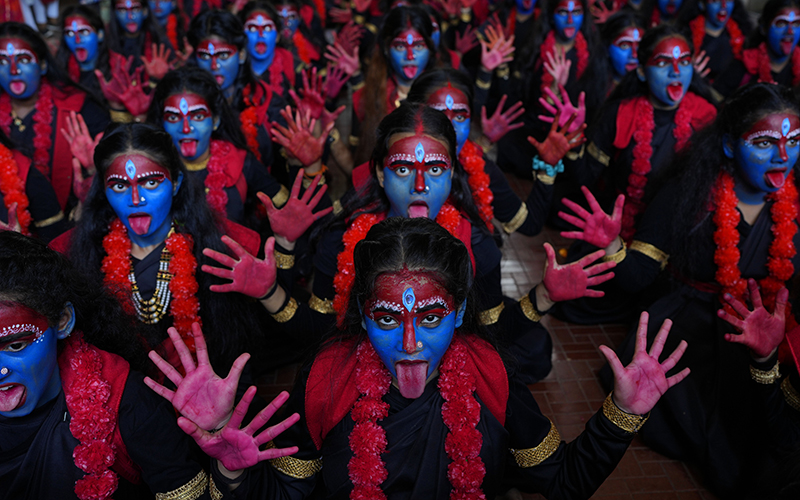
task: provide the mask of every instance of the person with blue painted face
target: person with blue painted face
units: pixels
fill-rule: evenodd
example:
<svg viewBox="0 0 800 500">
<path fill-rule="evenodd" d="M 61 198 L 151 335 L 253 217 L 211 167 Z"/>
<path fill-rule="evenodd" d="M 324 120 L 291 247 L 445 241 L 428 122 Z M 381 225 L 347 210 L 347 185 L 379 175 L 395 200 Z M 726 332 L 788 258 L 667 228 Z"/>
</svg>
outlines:
<svg viewBox="0 0 800 500">
<path fill-rule="evenodd" d="M 693 42 L 698 52 L 702 51 L 710 57 L 707 67 L 710 71 L 706 78 L 713 83 L 720 75 L 734 60 L 741 58 L 746 39 L 752 30 L 752 22 L 749 15 L 740 0 L 714 0 L 694 3 L 688 2 L 686 7 L 682 11 L 678 23 L 689 28 L 692 33 Z"/>
<path fill-rule="evenodd" d="M 763 416 L 765 391 L 777 389 L 777 354 L 734 343 L 737 331 L 723 319 L 731 320 L 729 302 L 744 302 L 748 290 L 755 309 L 763 305 L 766 315 L 780 315 L 780 336 L 784 328 L 779 290 L 796 278 L 800 257 L 794 249 L 800 242 L 794 206 L 797 195 L 796 161 L 800 158 L 800 108 L 790 88 L 761 82 L 738 89 L 727 101 L 714 122 L 692 137 L 692 145 L 681 162 L 674 163 L 666 174 L 668 180 L 647 205 L 626 255 L 615 269 L 615 282 L 635 294 L 658 277 L 668 260 L 673 280 L 647 309 L 653 322 L 670 317 L 675 335 L 664 347 L 670 350 L 680 339 L 689 343 L 689 351 L 676 369 L 687 367 L 693 371 L 686 384 L 667 394 L 651 411 L 651 423 L 640 433 L 645 443 L 658 452 L 698 468 L 707 487 L 719 498 L 763 498 L 772 469 L 759 466 L 774 461 L 776 448 L 763 434 L 752 431 L 769 425 Z M 632 329 L 617 350 L 623 363 L 631 358 L 635 336 Z M 610 372 L 600 378 L 610 387 Z M 777 248 L 785 245 L 792 250 L 778 253 Z M 652 327 L 647 336 L 650 342 L 656 333 Z M 761 287 L 760 300 L 753 292 Z M 774 263 L 787 266 L 778 270 Z M 748 287 L 748 278 L 756 281 Z"/>
<path fill-rule="evenodd" d="M 237 493 L 259 498 L 302 499 L 324 490 L 328 498 L 418 498 L 442 500 L 463 494 L 493 499 L 511 486 L 556 497 L 588 498 L 611 473 L 646 418 L 645 414 L 668 388 L 684 379 L 688 369 L 668 378 L 665 374 L 681 357 L 685 344 L 669 355 L 665 363 L 659 364 L 660 347 L 646 353 L 644 342 L 640 343 L 636 362 L 623 368 L 609 348 L 603 347 L 615 363 L 617 382 L 614 390 L 574 442 L 562 442 L 554 425 L 542 414 L 528 389 L 507 366 L 493 344 L 494 338 L 481 329 L 474 305 L 477 294 L 468 246 L 428 218 L 391 217 L 372 226 L 352 251 L 352 271 L 341 326 L 320 348 L 314 360 L 301 370 L 294 390 L 287 403 L 288 411 L 304 419 L 273 440 L 276 448 L 297 450 L 293 455 L 247 468 L 238 465 L 223 472 L 238 484 Z M 265 437 L 253 437 L 253 429 L 228 429 L 229 437 L 222 437 L 245 460 Z M 193 429 L 192 436 L 214 456 L 219 454 L 206 444 L 210 434 Z M 669 326 L 666 322 L 659 340 L 667 338 Z M 643 315 L 641 333 L 646 332 L 647 318 Z M 446 473 L 464 468 L 464 475 Z"/>
<path fill-rule="evenodd" d="M 147 4 L 150 12 L 160 27 L 166 34 L 171 48 L 176 51 L 180 52 L 179 59 L 184 59 L 188 58 L 190 54 L 186 52 L 188 44 L 185 43 L 186 31 L 186 25 L 188 18 L 183 12 L 183 2 L 179 0 L 148 0 Z"/>
<path fill-rule="evenodd" d="M 787 86 L 797 86 L 800 82 L 800 49 L 796 46 L 800 40 L 800 2 L 793 0 L 769 0 L 764 7 L 758 22 L 758 29 L 748 41 L 747 48 L 743 51 L 741 60 L 733 61 L 714 84 L 715 89 L 724 96 L 729 95 L 738 87 L 754 81 L 762 81 L 778 83 Z"/>
<path fill-rule="evenodd" d="M 33 160 L 34 165 L 52 185 L 62 210 L 67 212 L 73 208 L 77 200 L 71 196 L 72 190 L 73 168 L 69 142 L 58 129 L 64 128 L 71 112 L 80 113 L 85 120 L 89 132 L 93 137 L 102 132 L 109 122 L 108 113 L 99 102 L 89 96 L 68 77 L 62 67 L 57 64 L 41 36 L 26 25 L 15 23 L 3 23 L 0 27 L 0 112 L 5 117 L 4 131 L 19 151 Z"/>
<path fill-rule="evenodd" d="M 106 79 L 111 80 L 111 69 L 109 63 L 109 52 L 105 32 L 106 28 L 99 15 L 90 7 L 80 5 L 68 6 L 63 10 L 61 19 L 62 33 L 62 39 L 55 57 L 59 65 L 66 70 L 72 80 L 79 83 L 91 91 L 97 98 L 102 98 L 102 92 L 94 70 L 99 68 L 103 73 Z"/>
<path fill-rule="evenodd" d="M 301 63 L 306 68 L 320 63 L 321 49 L 324 45 L 324 40 L 320 39 L 323 28 L 316 10 L 310 5 L 306 5 L 297 0 L 282 0 L 275 3 L 274 7 L 277 14 L 277 20 L 280 24 L 280 34 L 286 42 L 286 46 Z M 304 16 L 311 17 L 311 25 L 307 25 Z M 306 13 L 301 16 L 301 11 Z"/>
<path fill-rule="evenodd" d="M 150 122 L 161 126 L 169 133 L 182 161 L 192 176 L 205 185 L 208 191 L 208 201 L 213 210 L 236 222 L 255 226 L 253 206 L 256 202 L 256 193 L 263 192 L 269 196 L 279 198 L 288 195 L 288 191 L 275 180 L 249 151 L 243 135 L 221 90 L 207 71 L 194 67 L 186 67 L 170 72 L 156 87 L 148 116 Z"/>
<path fill-rule="evenodd" d="M 178 429 L 170 404 L 153 395 L 144 385 L 140 371 L 148 369 L 145 352 L 123 307 L 102 285 L 79 272 L 69 261 L 42 243 L 11 231 L 0 232 L 0 411 L 0 435 L 5 459 L 0 464 L 0 495 L 4 498 L 33 499 L 37 498 L 84 499 L 88 490 L 98 498 L 128 496 L 135 498 L 157 495 L 174 495 L 191 488 L 199 499 L 212 499 L 210 480 L 187 437 Z"/>
<path fill-rule="evenodd" d="M 153 45 L 159 46 L 163 44 L 167 47 L 173 48 L 169 39 L 150 10 L 148 2 L 143 0 L 114 0 L 113 5 L 113 18 L 107 28 L 108 46 L 110 50 L 127 58 L 132 56 L 134 60 L 133 67 L 141 66 L 144 58 L 150 59 L 154 56 Z"/>
<path fill-rule="evenodd" d="M 601 29 L 601 37 L 607 45 L 608 53 L 608 59 L 611 71 L 609 71 L 610 81 L 608 92 L 610 93 L 622 79 L 628 73 L 637 69 L 639 65 L 638 52 L 641 39 L 644 33 L 644 29 L 636 16 L 628 11 L 623 11 L 612 16 L 604 23 Z"/>
</svg>

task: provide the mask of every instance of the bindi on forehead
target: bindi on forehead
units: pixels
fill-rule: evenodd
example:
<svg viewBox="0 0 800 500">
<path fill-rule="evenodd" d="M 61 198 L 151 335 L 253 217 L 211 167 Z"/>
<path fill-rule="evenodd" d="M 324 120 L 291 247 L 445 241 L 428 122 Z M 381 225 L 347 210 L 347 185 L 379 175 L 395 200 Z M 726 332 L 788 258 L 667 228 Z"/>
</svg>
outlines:
<svg viewBox="0 0 800 500">
<path fill-rule="evenodd" d="M 35 335 L 37 341 L 41 338 L 44 332 L 49 326 L 45 317 L 31 309 L 21 304 L 15 304 L 11 306 L 0 307 L 0 339 L 25 333 L 29 333 Z"/>
<path fill-rule="evenodd" d="M 24 40 L 18 39 L 6 39 L 1 41 L 0 42 L 0 55 L 10 57 L 24 55 L 28 56 L 35 61 L 39 61 L 32 48 Z"/>
<path fill-rule="evenodd" d="M 777 121 L 781 117 L 774 117 L 770 116 L 763 119 L 758 122 L 751 128 L 752 132 L 743 137 L 746 143 L 752 144 L 755 139 L 767 137 L 777 140 L 787 139 L 792 139 L 800 135 L 800 119 L 795 116 L 792 121 L 789 117 L 785 117 L 781 120 L 779 130 Z"/>
<path fill-rule="evenodd" d="M 135 155 L 125 157 L 121 156 L 115 159 L 109 168 L 106 178 L 106 182 L 121 181 L 128 183 L 133 183 L 148 178 L 156 176 L 170 178 L 169 171 L 165 168 L 146 157 L 139 155 Z"/>
</svg>

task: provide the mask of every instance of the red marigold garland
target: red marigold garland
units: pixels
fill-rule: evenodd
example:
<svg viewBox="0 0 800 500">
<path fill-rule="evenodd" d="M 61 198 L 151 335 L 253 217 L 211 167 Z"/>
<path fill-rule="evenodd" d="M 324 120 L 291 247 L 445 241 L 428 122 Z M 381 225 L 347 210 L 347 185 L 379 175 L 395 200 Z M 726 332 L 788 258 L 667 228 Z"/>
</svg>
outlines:
<svg viewBox="0 0 800 500">
<path fill-rule="evenodd" d="M 589 55 L 587 42 L 582 32 L 578 30 L 575 40 L 575 48 L 577 52 L 577 69 L 576 73 L 577 79 L 580 79 L 588 66 Z M 546 59 L 546 54 L 555 54 L 555 32 L 551 30 L 546 37 L 541 46 L 539 60 L 543 63 Z M 554 79 L 551 74 L 544 70 L 542 75 L 542 79 L 540 87 L 542 89 L 552 86 Z"/>
<path fill-rule="evenodd" d="M 307 65 L 319 60 L 319 53 L 312 43 L 306 39 L 298 28 L 292 36 L 292 42 L 297 51 L 298 56 L 301 61 Z"/>
<path fill-rule="evenodd" d="M 797 229 L 795 222 L 798 214 L 797 203 L 798 195 L 792 171 L 787 178 L 783 187 L 775 193 L 768 195 L 767 200 L 774 201 L 771 207 L 773 241 L 771 242 L 766 266 L 769 272 L 768 276 L 759 281 L 764 304 L 769 309 L 773 309 L 777 292 L 793 274 L 794 270 L 792 259 L 797 253 L 793 242 Z M 737 227 L 740 220 L 740 214 L 737 209 L 738 201 L 734 188 L 735 184 L 733 177 L 726 173 L 721 173 L 718 179 L 713 193 L 715 210 L 713 220 L 717 228 L 714 234 L 716 248 L 714 258 L 717 268 L 715 279 L 723 288 L 721 294 L 729 293 L 741 301 L 745 295 L 747 285 L 738 266 L 740 258 L 740 252 L 738 248 L 740 237 Z M 736 314 L 725 301 L 721 300 L 726 310 L 731 314 Z"/>
<path fill-rule="evenodd" d="M 372 227 L 386 218 L 386 214 L 362 214 L 355 218 L 343 235 L 344 250 L 337 256 L 337 273 L 334 279 L 334 287 L 336 291 L 336 295 L 333 301 L 333 307 L 337 314 L 337 322 L 341 325 L 346 311 L 350 292 L 354 280 L 353 255 L 356 244 L 365 238 L 367 234 Z M 448 201 L 441 208 L 436 218 L 436 222 L 457 238 L 457 231 L 460 221 L 460 212 Z"/>
<path fill-rule="evenodd" d="M 737 23 L 733 19 L 729 19 L 726 25 L 726 29 L 729 35 L 731 51 L 736 59 L 741 59 L 744 40 L 743 34 Z M 695 51 L 699 51 L 701 47 L 706 34 L 705 30 L 706 20 L 704 15 L 700 15 L 691 21 L 689 24 L 692 34 L 692 39 Z"/>
<path fill-rule="evenodd" d="M 174 51 L 178 51 L 180 46 L 179 43 L 177 31 L 177 16 L 173 13 L 168 15 L 167 19 L 166 28 L 166 32 L 168 39 L 173 47 Z"/>
<path fill-rule="evenodd" d="M 633 237 L 635 230 L 635 217 L 642 212 L 645 206 L 643 199 L 651 167 L 653 129 L 655 128 L 654 117 L 654 109 L 648 98 L 641 98 L 637 107 L 635 130 L 633 137 L 635 144 L 633 150 L 633 159 L 626 189 L 626 197 L 623 211 L 622 226 L 620 234 L 627 243 Z M 692 134 L 691 122 L 692 112 L 688 105 L 687 92 L 675 113 L 673 135 L 676 140 L 674 151 L 679 151 L 687 144 Z"/>
<path fill-rule="evenodd" d="M 172 255 L 169 264 L 169 272 L 172 276 L 168 287 L 173 298 L 170 302 L 170 313 L 173 319 L 173 324 L 192 352 L 194 352 L 194 344 L 190 325 L 195 322 L 203 325 L 199 313 L 199 301 L 196 296 L 199 288 L 195 277 L 197 262 L 193 253 L 193 240 L 190 235 L 173 232 L 166 240 L 166 248 Z M 131 243 L 124 225 L 118 218 L 110 224 L 110 230 L 103 240 L 103 247 L 106 252 L 101 269 L 105 274 L 104 282 L 114 292 L 125 308 L 131 314 L 135 313 L 131 299 L 131 285 L 128 277 L 131 267 L 130 255 Z"/>
<path fill-rule="evenodd" d="M 225 168 L 225 164 L 230 156 L 232 148 L 231 144 L 225 141 L 219 140 L 212 140 L 210 146 L 210 157 L 207 166 L 208 172 L 204 184 L 207 189 L 206 200 L 213 211 L 225 216 L 228 198 L 224 190 L 226 182 Z"/>
<path fill-rule="evenodd" d="M 53 104 L 52 87 L 49 82 L 43 79 L 40 84 L 33 118 L 34 122 L 33 128 L 35 133 L 33 143 L 34 148 L 33 165 L 50 180 L 50 151 L 52 144 L 51 134 L 52 132 Z M 0 96 L 0 126 L 7 136 L 10 136 L 10 127 L 12 120 L 12 109 L 10 96 L 3 92 Z"/>
<path fill-rule="evenodd" d="M 488 174 L 485 171 L 485 161 L 482 149 L 475 145 L 471 140 L 467 140 L 458 156 L 459 161 L 468 176 L 468 183 L 471 189 L 472 195 L 481 218 L 486 224 L 490 231 L 493 230 L 492 219 L 494 218 L 492 204 L 493 198 L 493 194 L 489 187 L 490 181 Z"/>
<path fill-rule="evenodd" d="M 750 74 L 757 75 L 759 82 L 770 83 L 776 83 L 772 76 L 771 63 L 765 42 L 763 42 L 757 47 L 743 51 L 743 61 L 747 70 Z M 792 86 L 800 85 L 800 47 L 795 47 L 791 56 Z"/>
<path fill-rule="evenodd" d="M 444 400 L 442 407 L 442 419 L 450 431 L 445 439 L 445 450 L 451 462 L 448 466 L 448 477 L 452 487 L 450 499 L 485 499 L 481 486 L 485 475 L 485 467 L 480 456 L 483 435 L 476 428 L 480 420 L 480 403 L 473 397 L 476 386 L 474 375 L 462 368 L 466 361 L 466 347 L 455 337 L 442 359 L 438 387 Z M 380 454 L 385 453 L 388 445 L 385 430 L 377 423 L 388 415 L 389 407 L 382 399 L 388 392 L 391 384 L 391 375 L 369 341 L 364 341 L 357 347 L 356 387 L 362 395 L 351 410 L 351 415 L 356 424 L 349 439 L 353 456 L 348 465 L 349 475 L 354 487 L 349 497 L 354 500 L 376 500 L 387 498 L 379 486 L 389 476 Z"/>
<path fill-rule="evenodd" d="M 69 341 L 73 344 L 74 354 L 70 360 L 70 364 L 75 373 L 73 389 L 66 393 L 66 402 L 71 418 L 69 426 L 71 433 L 81 443 L 74 448 L 73 457 L 75 465 L 87 474 L 75 483 L 75 495 L 82 500 L 97 500 L 109 498 L 118 487 L 118 477 L 110 468 L 116 460 L 115 450 L 111 445 L 117 418 L 107 405 L 112 392 L 109 383 L 101 376 L 102 364 L 101 356 L 83 340 L 79 334 Z"/>
<path fill-rule="evenodd" d="M 248 149 L 261 162 L 261 157 L 257 135 L 257 124 L 258 120 L 257 111 L 257 107 L 253 100 L 251 93 L 250 86 L 245 86 L 243 93 L 245 109 L 241 112 L 239 116 L 241 123 L 241 129 L 245 136 Z"/>
<path fill-rule="evenodd" d="M 14 159 L 13 154 L 8 148 L 0 144 L 0 192 L 3 196 L 3 201 L 10 214 L 12 204 L 17 203 L 17 218 L 21 228 L 21 234 L 30 235 L 28 231 L 32 218 L 28 210 L 29 200 L 25 192 L 25 181 L 19 177 L 18 165 Z"/>
</svg>

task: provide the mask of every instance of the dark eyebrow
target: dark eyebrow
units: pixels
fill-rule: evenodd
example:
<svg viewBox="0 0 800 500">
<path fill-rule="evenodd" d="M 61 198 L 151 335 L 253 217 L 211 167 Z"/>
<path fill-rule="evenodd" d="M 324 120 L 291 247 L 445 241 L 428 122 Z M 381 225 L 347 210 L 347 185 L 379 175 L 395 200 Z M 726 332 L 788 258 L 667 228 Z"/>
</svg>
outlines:
<svg viewBox="0 0 800 500">
<path fill-rule="evenodd" d="M 2 337 L 0 337 L 0 345 L 4 345 L 18 341 L 27 337 L 34 336 L 37 334 L 31 331 L 24 331 L 18 333 Z"/>
<path fill-rule="evenodd" d="M 447 309 L 447 305 L 441 302 L 436 302 L 434 303 L 426 306 L 417 310 L 417 314 L 426 312 L 431 310 L 438 309 Z"/>
<path fill-rule="evenodd" d="M 373 313 L 380 312 L 382 312 L 392 314 L 402 314 L 397 312 L 399 311 L 393 310 L 382 306 L 374 308 L 371 312 Z"/>
</svg>

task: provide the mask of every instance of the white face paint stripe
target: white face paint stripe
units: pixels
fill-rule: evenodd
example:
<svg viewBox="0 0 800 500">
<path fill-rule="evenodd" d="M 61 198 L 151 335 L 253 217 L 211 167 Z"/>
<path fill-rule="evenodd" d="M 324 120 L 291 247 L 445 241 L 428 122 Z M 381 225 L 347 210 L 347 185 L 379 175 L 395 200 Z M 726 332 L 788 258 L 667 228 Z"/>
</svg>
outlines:
<svg viewBox="0 0 800 500">
<path fill-rule="evenodd" d="M 402 305 L 398 303 L 391 302 L 383 300 L 380 300 L 373 304 L 372 308 L 372 312 L 373 312 L 380 308 L 386 309 L 393 312 L 398 313 L 402 313 L 403 309 Z"/>
<path fill-rule="evenodd" d="M 441 304 L 445 309 L 446 313 L 449 313 L 449 309 L 446 301 L 443 297 L 439 296 L 435 296 L 423 300 L 418 302 L 414 312 L 419 312 L 422 308 L 435 304 Z"/>
<path fill-rule="evenodd" d="M 28 55 L 33 61 L 38 61 L 38 59 L 34 53 L 24 48 L 15 48 L 10 52 L 8 46 L 4 49 L 0 49 L 0 55 L 3 55 L 9 57 L 23 55 Z"/>
<path fill-rule="evenodd" d="M 389 165 L 396 161 L 407 161 L 413 163 L 416 161 L 416 157 L 412 155 L 406 154 L 394 154 L 389 156 L 386 160 L 384 164 Z M 426 154 L 423 159 L 423 162 L 426 163 L 434 161 L 446 163 L 449 167 L 450 163 L 449 159 L 446 155 L 438 154 Z"/>
<path fill-rule="evenodd" d="M 467 105 L 460 103 L 454 103 L 451 108 L 448 108 L 446 104 L 438 103 L 430 105 L 431 108 L 442 111 L 450 109 L 454 111 L 467 111 L 470 109 Z"/>
<path fill-rule="evenodd" d="M 166 106 L 164 107 L 164 111 L 165 113 L 170 112 L 168 113 L 182 114 L 180 110 L 177 108 L 170 106 Z"/>
<path fill-rule="evenodd" d="M 622 42 L 632 43 L 639 42 L 640 40 L 637 36 L 636 38 L 628 36 L 623 36 L 614 41 L 614 44 L 624 43 Z"/>
<path fill-rule="evenodd" d="M 189 107 L 188 110 L 189 113 L 197 111 L 204 111 L 209 112 L 209 110 L 207 106 L 202 104 L 197 104 Z"/>
<path fill-rule="evenodd" d="M 790 132 L 786 135 L 787 139 L 791 139 L 799 135 L 800 135 L 800 128 L 799 128 Z"/>
<path fill-rule="evenodd" d="M 761 137 L 768 137 L 778 140 L 784 137 L 780 132 L 773 130 L 764 130 L 760 131 L 750 134 L 745 140 L 746 143 L 752 143 L 752 140 Z"/>
<path fill-rule="evenodd" d="M 150 171 L 139 174 L 137 174 L 136 179 L 140 179 L 146 177 L 155 175 L 164 176 L 166 175 L 162 172 L 158 171 Z"/>
<path fill-rule="evenodd" d="M 794 14 L 794 12 L 793 12 L 789 14 L 791 15 L 781 15 L 774 18 L 773 23 L 774 24 L 780 21 L 789 22 L 789 23 L 793 22 L 797 20 L 797 18 Z"/>
<path fill-rule="evenodd" d="M 32 324 L 15 324 L 3 328 L 0 332 L 0 338 L 9 336 L 25 332 L 30 332 L 36 335 L 37 339 L 43 335 L 43 332 L 39 328 Z"/>
<path fill-rule="evenodd" d="M 675 57 L 674 53 L 672 54 L 664 53 L 660 53 L 653 56 L 652 55 L 652 59 L 660 58 L 675 59 L 681 59 L 688 56 L 692 56 L 690 52 L 687 51 L 685 52 L 680 53 L 678 57 Z"/>
</svg>

